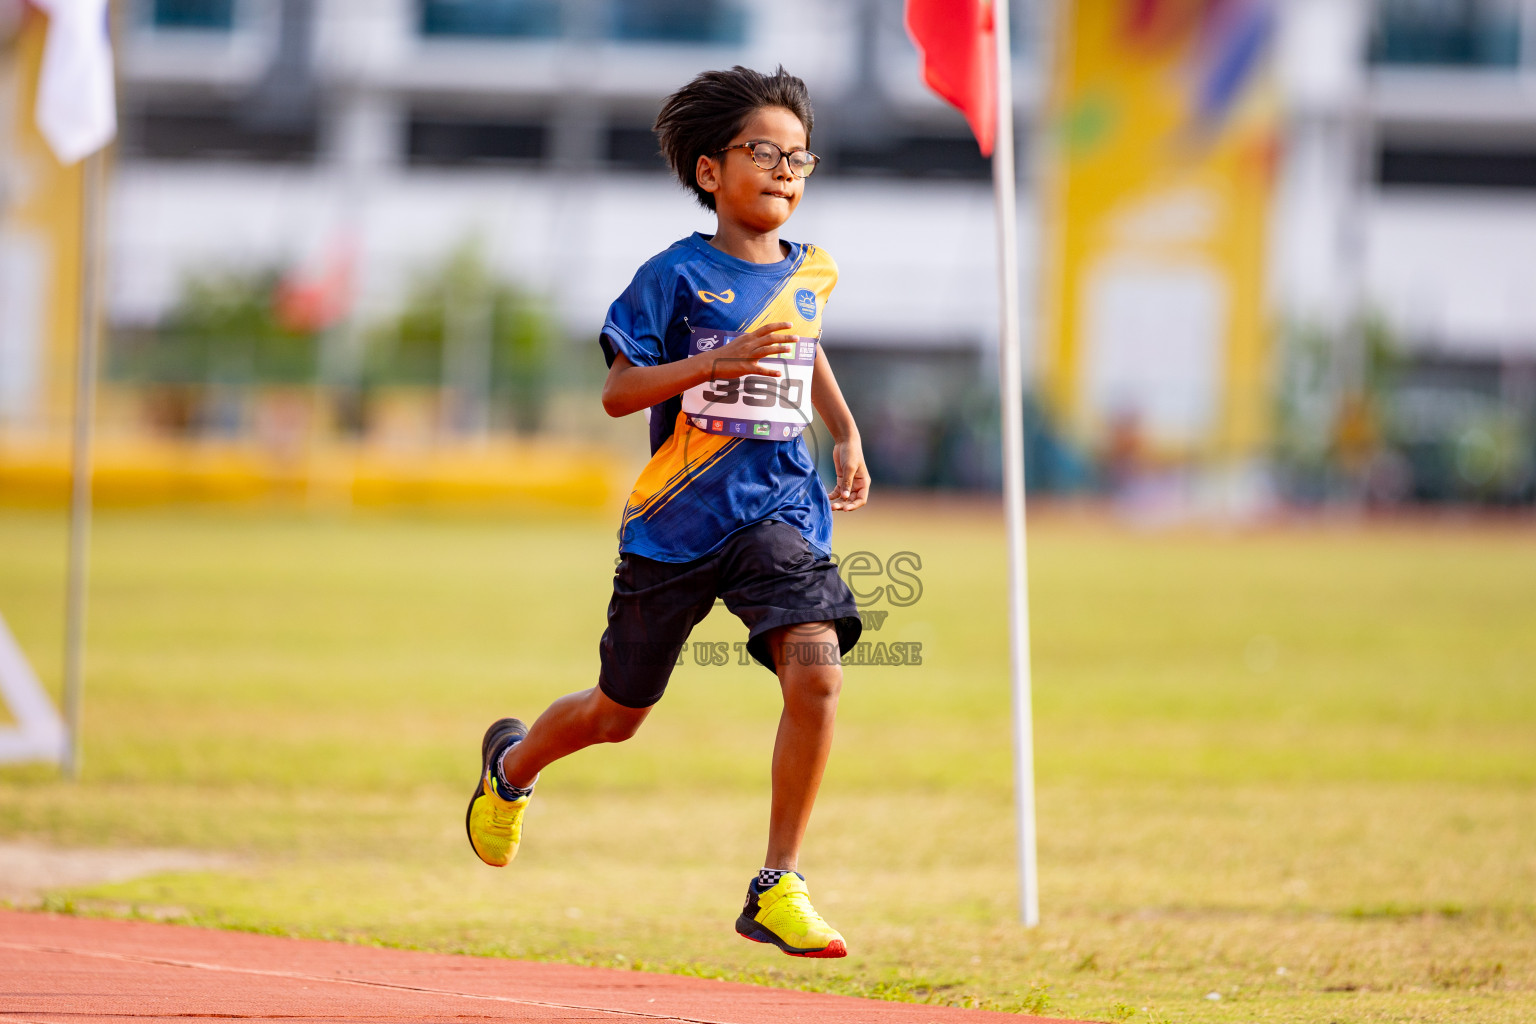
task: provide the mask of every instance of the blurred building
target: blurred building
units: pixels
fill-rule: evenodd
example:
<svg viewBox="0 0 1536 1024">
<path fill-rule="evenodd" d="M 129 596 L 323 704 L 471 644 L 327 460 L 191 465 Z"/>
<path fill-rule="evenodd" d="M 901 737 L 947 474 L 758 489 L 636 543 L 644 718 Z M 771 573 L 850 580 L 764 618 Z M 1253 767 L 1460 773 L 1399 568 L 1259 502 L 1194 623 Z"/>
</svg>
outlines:
<svg viewBox="0 0 1536 1024">
<path fill-rule="evenodd" d="M 783 0 L 769 8 L 733 0 L 123 0 L 120 20 L 121 146 L 111 194 L 110 317 L 119 333 L 156 325 L 177 302 L 188 273 L 222 267 L 326 268 L 348 253 L 357 325 L 396 309 L 414 277 L 472 238 L 497 272 L 550 299 L 564 334 L 599 371 L 594 337 L 607 307 L 643 259 L 711 220 L 665 172 L 648 127 L 663 96 L 705 67 L 784 65 L 808 81 L 818 106 L 813 148 L 825 158 L 789 233 L 827 248 L 843 269 L 826 336 L 883 480 L 910 484 L 977 485 L 995 481 L 994 248 L 989 172 L 960 118 L 926 91 L 894 0 Z M 1334 392 L 1356 390 L 1369 369 L 1357 327 L 1368 316 L 1385 325 L 1423 391 L 1405 429 L 1433 433 L 1437 422 L 1466 415 L 1470 393 L 1530 411 L 1536 335 L 1536 0 L 1280 0 L 1274 54 L 1286 121 L 1272 227 L 1271 290 L 1277 324 L 1332 340 Z M 1033 330 L 1037 270 L 1029 137 L 1047 84 L 1042 71 L 1052 4 L 1015 1 L 1017 102 L 1024 148 L 1020 224 L 1026 333 Z M 1341 429 L 1338 403 L 1301 420 L 1334 437 Z M 339 346 L 362 344 L 356 329 Z"/>
<path fill-rule="evenodd" d="M 473 238 L 498 270 L 552 299 L 564 332 L 599 369 L 595 336 L 606 309 L 644 259 L 713 220 L 668 176 L 649 128 L 662 99 L 701 69 L 739 64 L 768 69 L 781 62 L 809 82 L 819 112 L 813 146 L 825 159 L 790 233 L 828 248 L 844 268 L 831 323 L 852 391 L 896 396 L 930 428 L 933 415 L 967 400 L 989 362 L 995 304 L 989 170 L 960 119 L 924 89 L 895 4 L 861 0 L 834 3 L 788 0 L 771 10 L 725 0 L 133 0 L 122 33 L 122 152 L 114 187 L 111 317 L 120 328 L 154 324 L 174 304 L 189 267 L 322 264 L 336 246 L 357 248 L 358 320 L 387 312 L 421 269 Z M 1028 115 L 1038 91 L 1027 4 L 1020 4 L 1020 109 Z M 902 423 L 881 408 L 870 415 L 887 418 L 893 452 L 910 448 Z"/>
<path fill-rule="evenodd" d="M 1536 161 L 1536 6 L 1528 0 L 1285 0 L 1279 64 L 1289 120 L 1284 167 L 1275 211 L 1274 306 L 1288 329 L 1333 345 L 1337 388 L 1379 407 L 1374 431 L 1388 448 L 1367 473 L 1381 497 L 1475 497 L 1530 501 L 1536 494 Z M 1349 462 L 1352 447 L 1367 447 L 1352 400 L 1290 410 L 1303 431 L 1332 432 L 1334 453 Z"/>
</svg>

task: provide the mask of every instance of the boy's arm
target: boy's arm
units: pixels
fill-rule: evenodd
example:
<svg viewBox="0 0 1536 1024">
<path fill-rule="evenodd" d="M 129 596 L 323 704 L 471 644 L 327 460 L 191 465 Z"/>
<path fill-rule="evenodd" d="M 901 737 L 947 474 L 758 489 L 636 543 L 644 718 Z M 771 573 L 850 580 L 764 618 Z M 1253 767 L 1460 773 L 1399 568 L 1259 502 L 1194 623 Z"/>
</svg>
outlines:
<svg viewBox="0 0 1536 1024">
<path fill-rule="evenodd" d="M 602 400 L 605 411 L 611 416 L 620 417 L 657 404 L 708 379 L 708 367 L 694 357 L 653 366 L 636 366 L 621 351 L 615 355 L 602 391 Z"/>
<path fill-rule="evenodd" d="M 814 408 L 827 427 L 834 441 L 833 457 L 838 479 L 830 496 L 832 509 L 838 511 L 852 511 L 867 503 L 870 481 L 862 450 L 862 442 L 857 426 L 847 406 L 822 347 L 818 344 L 812 379 L 812 399 Z"/>
<path fill-rule="evenodd" d="M 785 354 L 792 349 L 792 343 L 774 336 L 792 326 L 786 322 L 767 324 L 754 331 L 739 336 L 717 350 L 651 366 L 637 366 L 621 352 L 616 353 L 603 388 L 602 400 L 605 411 L 611 416 L 620 417 L 658 404 L 706 381 L 740 377 L 750 374 L 777 377 L 783 375 L 779 369 L 758 363 L 759 359 Z"/>
</svg>

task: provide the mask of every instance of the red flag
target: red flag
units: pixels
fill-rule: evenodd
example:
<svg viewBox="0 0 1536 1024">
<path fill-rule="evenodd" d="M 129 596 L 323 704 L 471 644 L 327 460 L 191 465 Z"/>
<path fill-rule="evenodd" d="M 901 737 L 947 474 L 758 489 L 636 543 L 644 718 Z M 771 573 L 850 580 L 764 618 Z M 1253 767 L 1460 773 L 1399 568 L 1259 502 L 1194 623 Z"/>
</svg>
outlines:
<svg viewBox="0 0 1536 1024">
<path fill-rule="evenodd" d="M 983 157 L 992 155 L 997 116 L 996 43 L 992 4 L 986 0 L 906 0 L 905 27 L 921 55 L 924 78 L 928 86 L 963 113 L 976 136 Z"/>
<path fill-rule="evenodd" d="M 338 323 L 347 315 L 352 298 L 354 252 L 351 242 L 342 239 L 334 245 L 322 269 L 312 274 L 293 272 L 285 276 L 278 284 L 274 297 L 274 312 L 279 323 L 285 330 L 302 334 L 318 333 Z"/>
</svg>

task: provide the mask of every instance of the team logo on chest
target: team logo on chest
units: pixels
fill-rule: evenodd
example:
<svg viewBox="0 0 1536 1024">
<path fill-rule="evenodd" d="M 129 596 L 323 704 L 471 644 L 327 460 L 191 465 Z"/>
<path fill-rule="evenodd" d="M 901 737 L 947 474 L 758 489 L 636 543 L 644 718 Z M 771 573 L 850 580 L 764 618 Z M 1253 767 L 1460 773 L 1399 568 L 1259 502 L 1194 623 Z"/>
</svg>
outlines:
<svg viewBox="0 0 1536 1024">
<path fill-rule="evenodd" d="M 795 293 L 794 300 L 798 310 L 803 318 L 808 321 L 814 321 L 817 310 L 817 296 L 811 289 L 800 289 Z"/>
<path fill-rule="evenodd" d="M 735 297 L 733 290 L 728 289 L 718 293 L 705 290 L 701 290 L 697 293 L 699 298 L 706 303 L 720 302 L 728 304 L 732 303 Z"/>
</svg>

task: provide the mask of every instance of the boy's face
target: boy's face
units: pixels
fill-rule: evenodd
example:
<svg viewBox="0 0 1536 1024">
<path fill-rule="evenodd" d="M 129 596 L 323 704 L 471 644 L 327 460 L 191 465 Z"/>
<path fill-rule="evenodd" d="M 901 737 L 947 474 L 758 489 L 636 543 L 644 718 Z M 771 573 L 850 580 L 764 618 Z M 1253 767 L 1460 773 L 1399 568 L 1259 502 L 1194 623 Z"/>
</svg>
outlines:
<svg viewBox="0 0 1536 1024">
<path fill-rule="evenodd" d="M 765 170 L 755 165 L 751 153 L 743 149 L 731 149 L 713 156 L 700 157 L 696 172 L 701 187 L 714 195 L 717 217 L 755 233 L 773 232 L 787 221 L 802 198 L 805 180 L 792 172 L 785 158 L 773 169 Z M 764 141 L 773 143 L 786 153 L 808 147 L 805 129 L 798 117 L 786 108 L 774 106 L 759 108 L 729 143 L 733 146 Z"/>
</svg>

